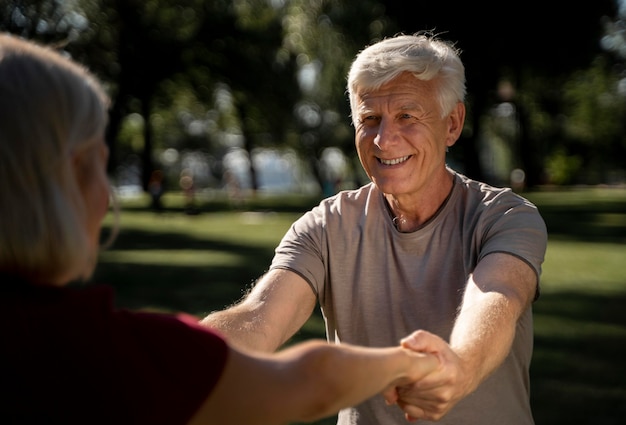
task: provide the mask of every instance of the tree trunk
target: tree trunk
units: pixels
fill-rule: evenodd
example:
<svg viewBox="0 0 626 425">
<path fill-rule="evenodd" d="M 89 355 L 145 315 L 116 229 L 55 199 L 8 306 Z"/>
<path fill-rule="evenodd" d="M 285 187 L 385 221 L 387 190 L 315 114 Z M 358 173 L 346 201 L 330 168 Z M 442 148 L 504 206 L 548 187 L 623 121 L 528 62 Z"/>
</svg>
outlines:
<svg viewBox="0 0 626 425">
<path fill-rule="evenodd" d="M 253 138 L 251 133 L 249 129 L 249 125 L 247 117 L 247 112 L 245 106 L 241 106 L 243 107 L 239 107 L 239 111 L 241 119 L 241 128 L 244 140 L 244 144 L 243 149 L 247 152 L 249 159 L 249 168 L 251 188 L 253 196 L 257 194 L 258 188 L 258 178 L 255 166 L 254 165 L 252 153 L 254 146 Z"/>
<path fill-rule="evenodd" d="M 142 164 L 142 187 L 147 193 L 150 179 L 154 167 L 152 158 L 153 146 L 153 140 L 150 122 L 151 102 L 151 96 L 147 95 L 141 101 L 142 115 L 144 119 L 144 127 L 143 131 L 144 137 L 144 146 L 141 154 Z"/>
</svg>

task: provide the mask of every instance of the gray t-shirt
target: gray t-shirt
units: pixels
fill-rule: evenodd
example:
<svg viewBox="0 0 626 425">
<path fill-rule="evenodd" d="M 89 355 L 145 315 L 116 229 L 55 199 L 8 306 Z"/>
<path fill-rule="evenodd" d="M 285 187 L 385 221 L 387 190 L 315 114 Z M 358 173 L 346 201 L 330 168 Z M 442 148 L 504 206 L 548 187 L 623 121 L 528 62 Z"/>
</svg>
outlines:
<svg viewBox="0 0 626 425">
<path fill-rule="evenodd" d="M 325 200 L 294 223 L 277 248 L 271 267 L 289 269 L 299 274 L 309 283 L 316 294 L 325 320 L 328 340 L 377 347 L 397 345 L 401 338 L 419 329 L 428 330 L 448 340 L 468 277 L 480 260 L 488 254 L 499 252 L 509 253 L 525 261 L 540 275 L 547 242 L 545 223 L 534 205 L 509 189 L 494 188 L 456 173 L 451 194 L 436 215 L 415 232 L 402 234 L 396 230 L 382 193 L 371 183 L 356 190 L 342 192 Z M 460 402 L 437 424 L 474 425 L 533 425 L 529 401 L 529 370 L 533 345 L 532 311 L 530 307 L 519 320 L 511 352 L 502 365 L 473 393 Z M 376 396 L 356 407 L 340 412 L 338 425 L 406 425 L 403 413 L 397 406 L 387 406 L 381 396 Z"/>
</svg>

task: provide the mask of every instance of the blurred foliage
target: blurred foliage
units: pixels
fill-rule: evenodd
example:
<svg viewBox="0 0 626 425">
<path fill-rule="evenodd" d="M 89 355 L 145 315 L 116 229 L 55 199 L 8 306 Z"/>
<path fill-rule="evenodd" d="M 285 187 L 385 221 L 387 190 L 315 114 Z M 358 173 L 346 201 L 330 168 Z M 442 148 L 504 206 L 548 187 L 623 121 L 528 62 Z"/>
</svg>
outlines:
<svg viewBox="0 0 626 425">
<path fill-rule="evenodd" d="M 131 163 L 138 169 L 145 189 L 151 170 L 172 165 L 170 153 L 201 152 L 210 165 L 213 182 L 219 182 L 224 169 L 221 159 L 233 148 L 243 148 L 251 158 L 255 149 L 269 146 L 294 150 L 322 188 L 327 175 L 322 160 L 326 147 L 338 147 L 347 157 L 356 185 L 364 179 L 356 158 L 345 88 L 347 71 L 354 55 L 366 45 L 396 33 L 431 29 L 459 43 L 468 76 L 468 118 L 462 138 L 450 154 L 450 160 L 471 177 L 493 179 L 493 183 L 506 184 L 507 168 L 524 168 L 528 186 L 545 183 L 594 183 L 623 180 L 626 167 L 626 73 L 625 8 L 614 0 L 600 0 L 581 9 L 559 0 L 546 9 L 538 0 L 531 0 L 504 9 L 498 4 L 489 5 L 491 13 L 467 19 L 475 6 L 470 1 L 420 4 L 420 14 L 407 13 L 405 2 L 370 0 L 9 0 L 0 6 L 0 29 L 57 46 L 87 66 L 102 79 L 113 99 L 108 138 L 112 150 L 110 173 L 116 174 Z M 491 144 L 490 164 L 500 170 L 485 170 L 484 143 Z M 254 161 L 248 161 L 253 189 L 258 186 Z M 497 114 L 509 106 L 513 115 Z M 175 173 L 181 168 L 180 160 L 170 172 Z"/>
<path fill-rule="evenodd" d="M 580 156 L 574 155 L 568 155 L 563 148 L 559 148 L 547 158 L 546 165 L 546 173 L 550 182 L 557 185 L 565 185 L 574 183 L 576 180 L 576 175 L 581 171 L 582 160 Z"/>
</svg>

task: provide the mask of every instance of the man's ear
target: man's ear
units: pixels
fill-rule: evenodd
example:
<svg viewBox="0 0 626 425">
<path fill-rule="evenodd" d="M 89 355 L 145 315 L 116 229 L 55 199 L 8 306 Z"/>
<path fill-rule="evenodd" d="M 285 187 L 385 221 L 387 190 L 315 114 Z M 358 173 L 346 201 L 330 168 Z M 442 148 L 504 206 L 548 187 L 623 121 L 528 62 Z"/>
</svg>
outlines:
<svg viewBox="0 0 626 425">
<path fill-rule="evenodd" d="M 464 126 L 466 111 L 465 104 L 459 101 L 449 114 L 447 118 L 448 130 L 448 136 L 445 144 L 449 147 L 455 144 L 460 136 Z"/>
</svg>

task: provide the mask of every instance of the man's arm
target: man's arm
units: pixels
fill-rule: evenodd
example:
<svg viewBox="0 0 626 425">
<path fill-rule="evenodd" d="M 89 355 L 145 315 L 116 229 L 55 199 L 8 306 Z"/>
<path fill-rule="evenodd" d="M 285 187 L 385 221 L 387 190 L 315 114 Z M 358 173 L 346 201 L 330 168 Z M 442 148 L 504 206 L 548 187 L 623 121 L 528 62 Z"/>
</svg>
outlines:
<svg viewBox="0 0 626 425">
<path fill-rule="evenodd" d="M 515 334 L 517 321 L 534 299 L 537 286 L 537 277 L 534 271 L 527 263 L 509 254 L 496 253 L 486 256 L 478 265 L 468 281 L 461 306 L 448 344 L 439 337 L 424 331 L 417 332 L 402 343 L 405 347 L 438 355 L 441 362 L 438 370 L 409 388 L 399 389 L 398 399 L 388 399 L 389 402 L 398 402 L 408 416 L 419 419 L 437 420 L 444 416 L 456 403 L 469 394 L 502 363 L 510 351 Z"/>
<path fill-rule="evenodd" d="M 217 329 L 225 335 L 229 343 L 241 348 L 271 352 L 275 351 L 298 331 L 311 315 L 316 305 L 316 298 L 314 292 L 305 280 L 297 274 L 288 270 L 277 269 L 270 271 L 259 280 L 245 298 L 233 306 L 221 311 L 211 313 L 202 320 L 201 324 Z"/>
</svg>

